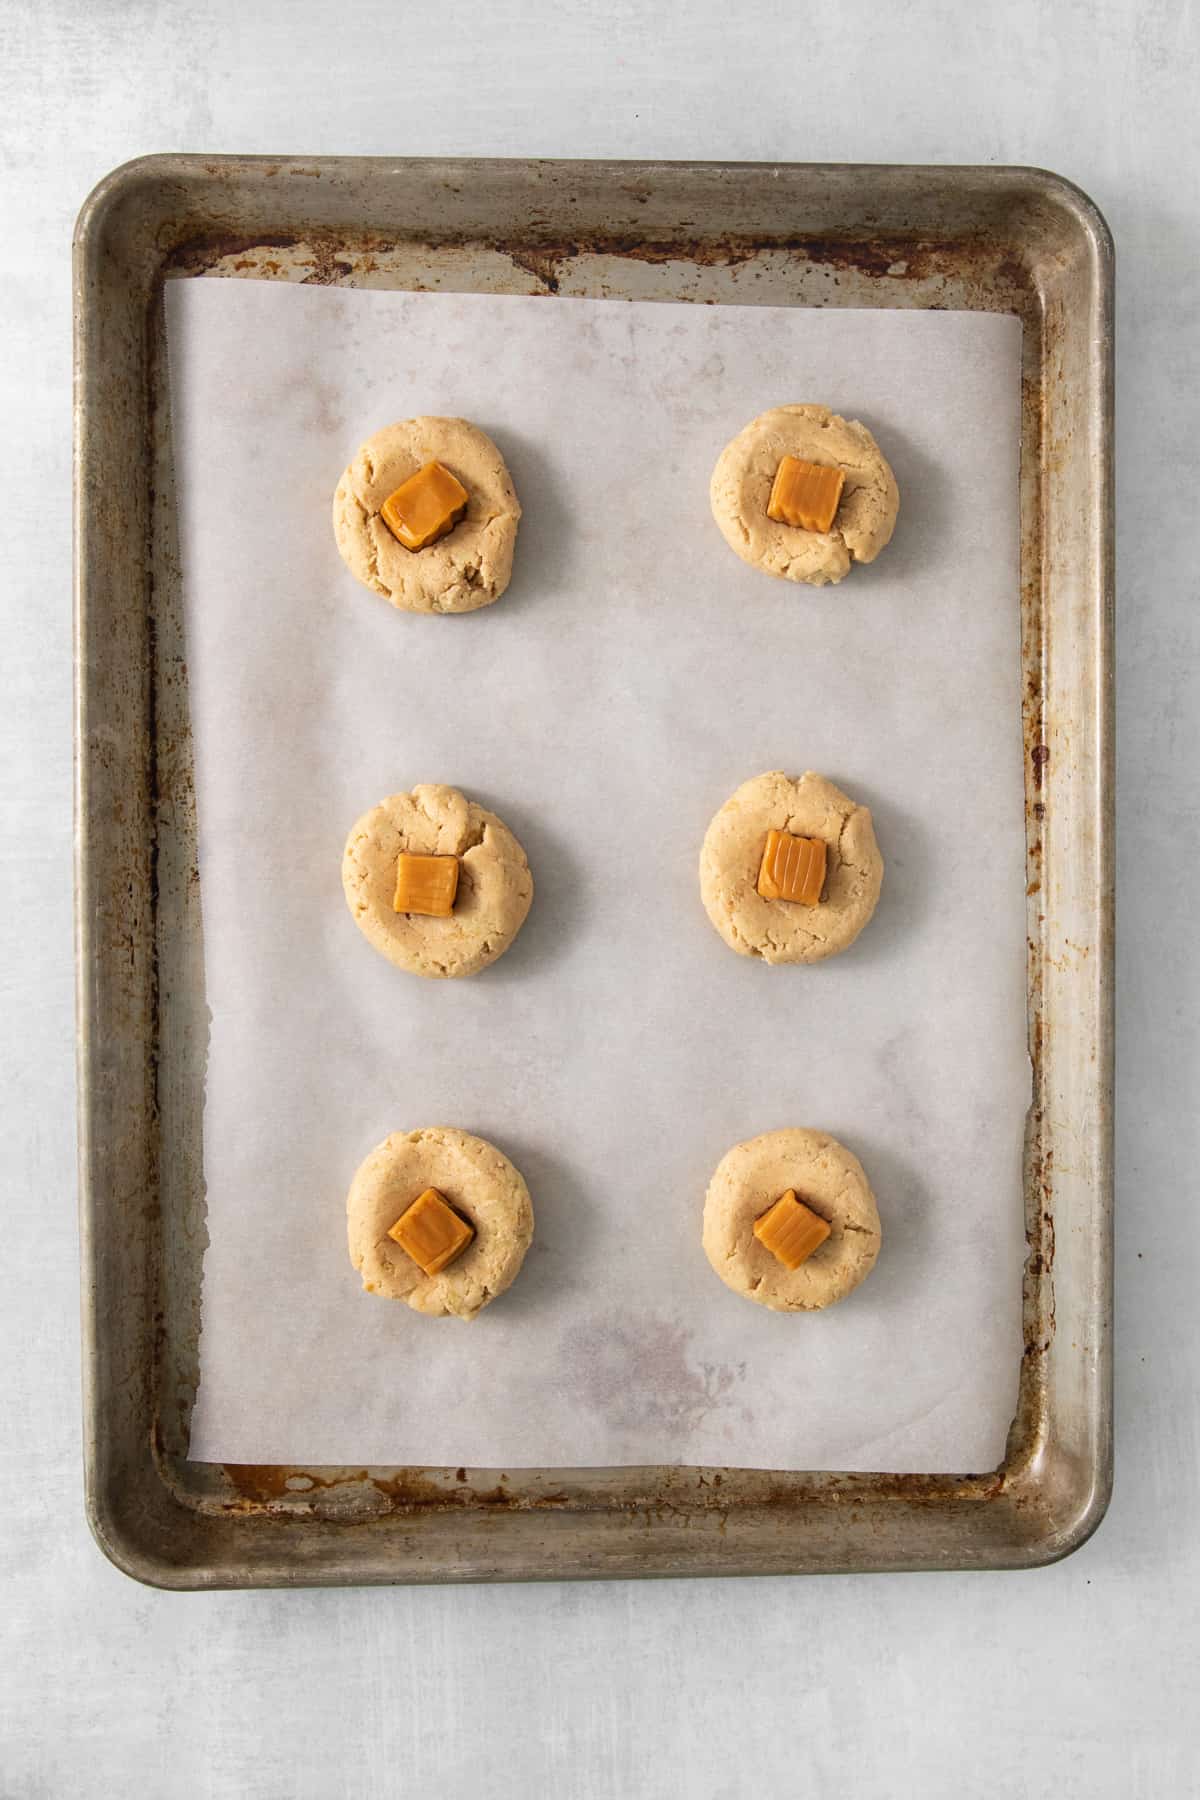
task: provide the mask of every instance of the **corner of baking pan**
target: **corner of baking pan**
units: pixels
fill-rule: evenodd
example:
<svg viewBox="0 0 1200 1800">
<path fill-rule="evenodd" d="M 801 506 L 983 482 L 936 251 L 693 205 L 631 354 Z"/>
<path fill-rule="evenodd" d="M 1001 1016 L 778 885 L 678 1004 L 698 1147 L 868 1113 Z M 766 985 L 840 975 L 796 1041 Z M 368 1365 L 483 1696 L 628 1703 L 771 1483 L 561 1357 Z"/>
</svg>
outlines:
<svg viewBox="0 0 1200 1800">
<path fill-rule="evenodd" d="M 180 1560 L 166 1555 L 160 1533 L 154 1529 L 154 1502 L 142 1505 L 140 1497 L 131 1496 L 127 1487 L 123 1490 L 124 1505 L 120 1503 L 121 1488 L 100 1480 L 89 1457 L 85 1465 L 85 1517 L 94 1541 L 105 1557 L 118 1571 L 145 1586 L 163 1590 L 188 1590 L 206 1585 L 198 1565 L 189 1559 Z"/>
<path fill-rule="evenodd" d="M 1065 176 L 1037 165 L 1010 165 L 1003 172 L 1024 182 L 1037 198 L 1071 221 L 1076 231 L 1088 241 L 1102 270 L 1111 271 L 1116 256 L 1112 231 L 1099 205 L 1081 186 Z"/>
<path fill-rule="evenodd" d="M 73 247 L 76 257 L 86 256 L 100 246 L 110 244 L 119 236 L 130 215 L 148 209 L 153 212 L 153 203 L 167 181 L 184 179 L 194 158 L 167 154 L 149 154 L 122 163 L 100 179 L 85 198 L 76 217 L 73 234 Z"/>
<path fill-rule="evenodd" d="M 1000 1475 L 1006 1503 L 1024 1519 L 1021 1537 L 1005 1567 L 1025 1571 L 1052 1565 L 1079 1551 L 1101 1526 L 1111 1502 L 1113 1483 L 1111 1436 L 1101 1432 L 1080 1449 L 1067 1447 L 1049 1420 L 1028 1449 L 1019 1450 L 1002 1465 Z"/>
</svg>

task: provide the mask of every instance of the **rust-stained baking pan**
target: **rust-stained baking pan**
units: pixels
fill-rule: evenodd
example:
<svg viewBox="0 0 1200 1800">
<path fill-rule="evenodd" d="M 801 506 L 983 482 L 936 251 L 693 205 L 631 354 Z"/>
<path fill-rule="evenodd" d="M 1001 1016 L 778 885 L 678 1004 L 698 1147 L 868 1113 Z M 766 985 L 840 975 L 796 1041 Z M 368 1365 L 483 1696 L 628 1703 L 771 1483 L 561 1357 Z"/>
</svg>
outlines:
<svg viewBox="0 0 1200 1800">
<path fill-rule="evenodd" d="M 1112 249 L 1105 223 L 1085 196 L 1059 177 L 1028 169 L 165 157 L 134 162 L 106 178 L 82 209 L 75 242 L 77 562 L 77 917 L 85 1431 L 88 1517 L 103 1548 L 130 1575 L 171 1587 L 1034 1565 L 1070 1552 L 1100 1521 L 1111 1485 L 1112 707 Z M 200 1135 L 205 1027 L 189 727 L 171 477 L 162 297 L 164 279 L 201 273 L 336 284 L 707 302 L 1009 310 L 1024 320 L 1020 594 L 1026 751 L 1029 1039 L 1034 1085 L 1025 1167 L 1027 1259 L 1019 1404 L 1000 1469 L 936 1477 L 660 1467 L 525 1472 L 213 1466 L 186 1460 L 187 1429 L 196 1378 L 203 1212 Z"/>
</svg>

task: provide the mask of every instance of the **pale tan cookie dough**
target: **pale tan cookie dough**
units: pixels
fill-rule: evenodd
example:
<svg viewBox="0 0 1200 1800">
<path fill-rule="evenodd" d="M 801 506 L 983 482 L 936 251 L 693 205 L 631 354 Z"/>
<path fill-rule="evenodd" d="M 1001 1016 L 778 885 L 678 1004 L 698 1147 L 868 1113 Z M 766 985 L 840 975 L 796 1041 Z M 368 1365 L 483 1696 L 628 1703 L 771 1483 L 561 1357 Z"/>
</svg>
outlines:
<svg viewBox="0 0 1200 1800">
<path fill-rule="evenodd" d="M 395 423 L 374 434 L 361 446 L 338 483 L 333 502 L 333 527 L 340 554 L 358 580 L 400 609 L 451 614 L 479 609 L 497 600 L 509 585 L 520 508 L 512 481 L 499 450 L 486 434 L 464 419 L 424 417 Z M 432 459 L 441 462 L 466 488 L 470 497 L 465 515 L 447 536 L 417 551 L 409 551 L 393 536 L 379 513 L 384 502 L 397 487 Z"/>
<path fill-rule="evenodd" d="M 346 842 L 342 871 L 344 894 L 356 923 L 375 949 L 400 968 L 435 979 L 471 975 L 497 959 L 514 940 L 529 910 L 533 892 L 532 876 L 521 844 L 499 818 L 447 785 L 420 785 L 411 792 L 392 795 L 358 819 Z M 442 918 L 395 912 L 396 863 L 401 852 L 459 856 L 459 886 L 451 915 Z"/>
<path fill-rule="evenodd" d="M 847 949 L 870 919 L 879 897 L 884 869 L 868 808 L 856 804 L 829 780 L 810 771 L 796 780 L 777 770 L 745 781 L 713 817 L 704 838 L 700 860 L 701 897 L 709 918 L 726 943 L 739 954 L 758 957 L 771 964 L 818 961 Z M 756 886 L 767 832 L 773 829 L 826 842 L 827 868 L 821 900 L 816 907 L 760 897 Z"/>
<path fill-rule="evenodd" d="M 711 477 L 710 498 L 714 517 L 727 542 L 743 560 L 775 576 L 816 586 L 843 580 L 853 562 L 870 563 L 892 538 L 900 499 L 894 475 L 869 430 L 860 423 L 841 418 L 819 404 L 795 404 L 771 409 L 748 424 L 723 450 Z M 832 528 L 823 534 L 772 521 L 766 511 L 778 464 L 785 455 L 843 469 L 846 480 Z"/>
<path fill-rule="evenodd" d="M 403 1301 L 422 1314 L 470 1319 L 513 1283 L 533 1237 L 533 1209 L 527 1184 L 512 1163 L 489 1142 L 454 1128 L 437 1127 L 394 1133 L 368 1155 L 354 1176 L 347 1202 L 349 1254 L 367 1292 Z M 386 1234 L 408 1207 L 429 1186 L 439 1190 L 451 1207 L 472 1225 L 476 1235 L 460 1256 L 443 1271 L 430 1277 Z"/>
<path fill-rule="evenodd" d="M 881 1229 L 875 1200 L 859 1160 L 834 1138 L 814 1130 L 794 1128 L 770 1132 L 734 1146 L 718 1164 L 706 1193 L 702 1245 L 715 1272 L 733 1291 L 772 1310 L 801 1311 L 820 1309 L 842 1299 L 870 1273 L 880 1249 Z M 796 1269 L 789 1272 L 753 1234 L 753 1224 L 790 1188 L 801 1202 L 831 1225 L 831 1235 Z"/>
</svg>

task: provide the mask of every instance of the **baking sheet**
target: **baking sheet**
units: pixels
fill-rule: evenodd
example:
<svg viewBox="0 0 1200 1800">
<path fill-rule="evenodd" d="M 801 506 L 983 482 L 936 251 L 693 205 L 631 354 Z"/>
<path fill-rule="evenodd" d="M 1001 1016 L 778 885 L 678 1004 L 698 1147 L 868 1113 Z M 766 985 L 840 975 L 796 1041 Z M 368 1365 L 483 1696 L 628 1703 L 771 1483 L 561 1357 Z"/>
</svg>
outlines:
<svg viewBox="0 0 1200 1800">
<path fill-rule="evenodd" d="M 193 1457 L 223 1461 L 585 1466 L 653 1462 L 922 1471 L 985 1469 L 1001 1459 L 1020 1359 L 1021 1141 L 1025 1106 L 1024 885 L 1017 601 L 1018 322 L 997 315 L 683 306 L 369 292 L 192 279 L 167 288 L 211 1040 L 204 1124 L 209 1229 Z M 329 495 L 357 442 L 392 417 L 462 412 L 497 437 L 525 507 L 513 586 L 498 606 L 460 619 L 401 616 L 351 581 L 331 541 Z M 495 1139 L 531 1182 L 538 1234 L 517 1286 L 472 1325 L 428 1320 L 363 1295 L 344 1251 L 343 1195 L 360 1157 L 393 1128 L 451 1122 Z M 505 816 L 528 848 L 538 893 L 522 938 L 502 961 L 470 982 L 426 984 L 390 969 L 355 931 L 340 895 L 340 848 L 352 819 L 384 794 L 425 779 L 453 781 Z M 708 817 L 743 778 L 771 767 L 822 769 L 873 808 L 887 869 L 878 917 L 849 954 L 813 969 L 767 969 L 726 951 L 699 907 L 695 862 Z M 753 414 L 783 399 L 814 397 L 867 420 L 892 458 L 904 499 L 896 541 L 874 567 L 819 592 L 768 580 L 732 557 L 708 516 L 707 479 L 720 446 Z M 700 1208 L 710 1170 L 734 1140 L 792 1122 L 829 1128 L 862 1156 L 880 1201 L 885 1247 L 870 1282 L 828 1314 L 786 1319 L 747 1305 L 718 1284 L 699 1249 Z"/>
</svg>

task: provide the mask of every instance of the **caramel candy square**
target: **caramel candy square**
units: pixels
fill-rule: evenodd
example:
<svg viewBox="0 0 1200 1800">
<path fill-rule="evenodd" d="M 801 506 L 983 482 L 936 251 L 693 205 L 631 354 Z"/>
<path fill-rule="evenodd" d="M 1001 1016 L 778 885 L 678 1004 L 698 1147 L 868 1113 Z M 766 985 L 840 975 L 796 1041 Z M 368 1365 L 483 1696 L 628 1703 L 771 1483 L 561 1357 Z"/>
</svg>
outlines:
<svg viewBox="0 0 1200 1800">
<path fill-rule="evenodd" d="M 463 516 L 469 501 L 468 492 L 450 471 L 434 459 L 426 464 L 397 488 L 382 504 L 381 514 L 387 527 L 402 545 L 411 551 L 419 550 L 445 536 Z"/>
<path fill-rule="evenodd" d="M 757 880 L 757 891 L 764 899 L 782 899 L 813 907 L 819 903 L 826 874 L 827 849 L 824 840 L 798 837 L 779 830 L 769 830 Z"/>
<path fill-rule="evenodd" d="M 475 1237 L 474 1229 L 452 1209 L 438 1190 L 431 1187 L 423 1191 L 390 1228 L 387 1235 L 405 1251 L 428 1277 L 439 1273 L 457 1258 Z"/>
<path fill-rule="evenodd" d="M 393 905 L 395 912 L 435 916 L 450 916 L 454 905 L 459 877 L 459 865 L 457 856 L 428 855 L 402 852 L 398 858 L 396 884 Z"/>
<path fill-rule="evenodd" d="M 827 532 L 832 525 L 842 493 L 845 477 L 842 469 L 813 463 L 785 454 L 778 466 L 767 507 L 768 516 L 777 522 L 814 532 Z"/>
<path fill-rule="evenodd" d="M 788 1271 L 794 1271 L 831 1235 L 831 1227 L 827 1222 L 798 1200 L 794 1190 L 787 1190 L 767 1212 L 755 1220 L 752 1229 L 755 1236 Z"/>
</svg>

